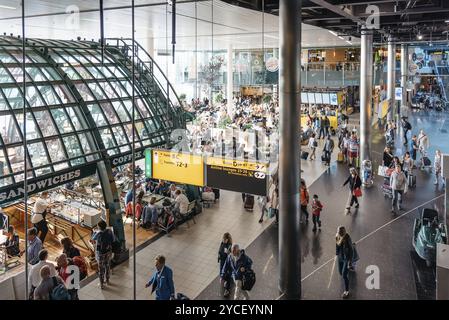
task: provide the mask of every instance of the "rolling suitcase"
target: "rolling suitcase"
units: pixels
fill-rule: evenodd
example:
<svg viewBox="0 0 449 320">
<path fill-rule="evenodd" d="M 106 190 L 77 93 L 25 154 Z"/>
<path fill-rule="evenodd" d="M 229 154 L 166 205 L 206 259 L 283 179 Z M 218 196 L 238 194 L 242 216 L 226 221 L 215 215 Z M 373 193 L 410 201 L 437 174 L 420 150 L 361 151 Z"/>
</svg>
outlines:
<svg viewBox="0 0 449 320">
<path fill-rule="evenodd" d="M 220 189 L 213 188 L 212 191 L 213 191 L 215 195 L 215 199 L 218 200 L 220 197 Z"/>
<path fill-rule="evenodd" d="M 339 152 L 337 156 L 337 162 L 343 162 L 344 160 L 344 156 L 342 152 Z"/>
<path fill-rule="evenodd" d="M 309 155 L 309 153 L 305 151 L 302 151 L 301 155 L 301 159 L 306 160 L 307 160 L 307 159 Z"/>
<path fill-rule="evenodd" d="M 409 174 L 408 177 L 408 185 L 411 189 L 412 188 L 416 187 L 416 176 L 411 174 Z"/>
<path fill-rule="evenodd" d="M 424 167 L 428 167 L 431 166 L 431 162 L 429 158 L 427 157 L 423 157 L 422 162 L 423 160 L 423 165 Z"/>
<path fill-rule="evenodd" d="M 254 206 L 254 196 L 252 195 L 246 194 L 245 196 L 244 207 L 246 210 L 251 211 L 253 210 Z"/>
</svg>

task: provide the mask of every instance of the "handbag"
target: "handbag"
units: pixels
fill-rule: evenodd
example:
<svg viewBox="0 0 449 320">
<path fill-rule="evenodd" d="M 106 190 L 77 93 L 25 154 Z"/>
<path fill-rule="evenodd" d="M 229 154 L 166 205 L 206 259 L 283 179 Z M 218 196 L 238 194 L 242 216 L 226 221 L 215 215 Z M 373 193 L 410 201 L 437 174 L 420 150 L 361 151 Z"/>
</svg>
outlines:
<svg viewBox="0 0 449 320">
<path fill-rule="evenodd" d="M 362 196 L 362 192 L 360 188 L 357 188 L 353 190 L 353 195 L 356 197 L 360 197 Z"/>
<path fill-rule="evenodd" d="M 384 177 L 386 176 L 386 172 L 388 168 L 389 167 L 383 166 L 379 166 L 378 169 L 378 175 Z"/>
</svg>

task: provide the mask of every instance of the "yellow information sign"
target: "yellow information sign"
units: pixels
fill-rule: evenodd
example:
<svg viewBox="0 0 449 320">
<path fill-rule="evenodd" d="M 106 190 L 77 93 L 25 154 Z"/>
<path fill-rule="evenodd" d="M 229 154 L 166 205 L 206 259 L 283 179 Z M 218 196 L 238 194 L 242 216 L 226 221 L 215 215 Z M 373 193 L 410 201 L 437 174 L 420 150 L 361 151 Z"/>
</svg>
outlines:
<svg viewBox="0 0 449 320">
<path fill-rule="evenodd" d="M 208 157 L 206 161 L 207 165 L 224 167 L 244 170 L 257 171 L 265 173 L 269 172 L 268 171 L 268 163 L 261 163 L 249 161 L 241 160 L 230 159 L 214 157 Z"/>
<path fill-rule="evenodd" d="M 204 169 L 202 156 L 167 151 L 157 150 L 152 150 L 152 178 L 159 179 L 180 183 L 199 186 L 204 186 Z"/>
</svg>

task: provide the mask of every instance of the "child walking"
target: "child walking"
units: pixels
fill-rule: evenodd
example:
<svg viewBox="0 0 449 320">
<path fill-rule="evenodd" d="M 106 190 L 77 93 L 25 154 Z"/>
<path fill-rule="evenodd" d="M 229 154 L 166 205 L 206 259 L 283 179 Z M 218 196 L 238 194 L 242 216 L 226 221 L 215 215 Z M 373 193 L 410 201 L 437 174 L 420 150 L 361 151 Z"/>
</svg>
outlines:
<svg viewBox="0 0 449 320">
<path fill-rule="evenodd" d="M 319 230 L 321 230 L 321 224 L 320 215 L 323 208 L 323 206 L 321 202 L 319 201 L 318 196 L 317 194 L 313 195 L 312 208 L 312 218 L 314 227 L 313 227 L 312 231 L 315 232 L 316 232 L 317 228 L 316 227 L 317 223 L 318 225 Z"/>
</svg>

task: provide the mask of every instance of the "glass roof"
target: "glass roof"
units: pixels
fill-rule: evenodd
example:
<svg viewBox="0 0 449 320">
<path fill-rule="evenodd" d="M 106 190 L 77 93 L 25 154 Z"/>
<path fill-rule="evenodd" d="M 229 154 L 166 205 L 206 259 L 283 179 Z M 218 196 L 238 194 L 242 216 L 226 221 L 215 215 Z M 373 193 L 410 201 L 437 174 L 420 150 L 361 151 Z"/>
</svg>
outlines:
<svg viewBox="0 0 449 320">
<path fill-rule="evenodd" d="M 27 160 L 29 170 L 28 177 L 32 178 L 55 172 L 62 169 L 97 161 L 101 158 L 93 131 L 98 130 L 108 154 L 112 156 L 131 151 L 132 135 L 132 116 L 133 112 L 131 72 L 123 61 L 118 61 L 116 56 L 105 51 L 103 63 L 100 49 L 95 43 L 89 42 L 28 39 L 25 51 L 25 73 L 22 68 L 22 39 L 0 36 L 0 187 L 23 181 L 24 174 L 23 125 L 26 120 L 26 136 L 29 156 Z M 135 90 L 135 147 L 140 148 L 159 145 L 165 142 L 164 136 L 171 125 L 162 103 L 156 97 L 145 94 L 137 84 Z M 23 113 L 23 84 L 24 76 L 26 83 L 26 117 Z M 96 127 L 89 126 L 90 115 Z"/>
</svg>

